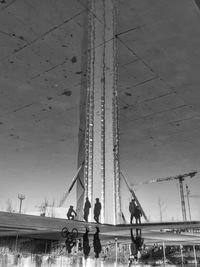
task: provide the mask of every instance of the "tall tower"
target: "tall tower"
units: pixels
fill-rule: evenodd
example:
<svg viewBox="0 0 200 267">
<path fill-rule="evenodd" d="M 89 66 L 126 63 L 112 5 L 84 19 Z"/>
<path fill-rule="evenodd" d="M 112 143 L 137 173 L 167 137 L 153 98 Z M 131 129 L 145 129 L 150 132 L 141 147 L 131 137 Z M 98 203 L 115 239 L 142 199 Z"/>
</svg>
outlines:
<svg viewBox="0 0 200 267">
<path fill-rule="evenodd" d="M 88 24 L 87 45 L 87 78 L 85 90 L 82 94 L 84 98 L 81 103 L 81 120 L 79 132 L 79 167 L 83 161 L 84 167 L 80 174 L 80 178 L 85 186 L 84 192 L 79 181 L 77 185 L 77 210 L 80 215 L 84 202 L 87 195 L 92 205 L 91 213 L 93 218 L 93 208 L 97 197 L 102 205 L 101 215 L 100 219 L 101 223 L 109 223 L 114 224 L 119 223 L 121 211 L 120 198 L 119 151 L 118 114 L 117 89 L 116 51 L 115 28 L 115 11 L 114 0 L 89 0 Z"/>
</svg>

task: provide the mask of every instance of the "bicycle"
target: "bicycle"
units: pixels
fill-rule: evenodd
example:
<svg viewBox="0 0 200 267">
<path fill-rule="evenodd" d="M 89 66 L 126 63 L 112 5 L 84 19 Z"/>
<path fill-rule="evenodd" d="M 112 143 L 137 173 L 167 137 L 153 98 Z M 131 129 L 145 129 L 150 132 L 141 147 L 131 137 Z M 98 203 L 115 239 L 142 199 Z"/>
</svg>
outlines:
<svg viewBox="0 0 200 267">
<path fill-rule="evenodd" d="M 64 227 L 61 232 L 61 236 L 64 238 L 70 239 L 73 240 L 77 238 L 78 236 L 78 230 L 75 228 L 72 229 L 71 232 L 69 231 L 67 227 Z"/>
<path fill-rule="evenodd" d="M 76 244 L 76 239 L 78 236 L 78 230 L 75 228 L 72 229 L 71 232 L 69 231 L 67 227 L 64 227 L 61 232 L 62 237 L 66 239 L 65 241 L 65 245 L 68 252 L 69 253 L 71 253 L 72 249 Z"/>
</svg>

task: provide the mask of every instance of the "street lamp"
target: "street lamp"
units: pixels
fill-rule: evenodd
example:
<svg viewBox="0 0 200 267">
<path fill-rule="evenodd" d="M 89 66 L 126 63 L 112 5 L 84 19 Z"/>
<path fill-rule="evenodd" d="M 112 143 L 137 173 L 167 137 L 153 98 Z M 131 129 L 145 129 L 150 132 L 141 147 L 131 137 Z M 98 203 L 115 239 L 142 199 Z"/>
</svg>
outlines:
<svg viewBox="0 0 200 267">
<path fill-rule="evenodd" d="M 20 213 L 21 215 L 22 202 L 25 198 L 25 195 L 23 194 L 18 194 L 18 198 L 20 201 L 19 215 Z"/>
</svg>

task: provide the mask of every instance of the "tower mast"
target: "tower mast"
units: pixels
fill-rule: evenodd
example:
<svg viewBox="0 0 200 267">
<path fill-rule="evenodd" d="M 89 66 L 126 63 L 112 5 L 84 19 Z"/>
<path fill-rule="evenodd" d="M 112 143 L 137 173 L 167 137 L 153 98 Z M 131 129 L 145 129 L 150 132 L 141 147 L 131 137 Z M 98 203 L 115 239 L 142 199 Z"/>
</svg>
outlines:
<svg viewBox="0 0 200 267">
<path fill-rule="evenodd" d="M 85 143 L 85 164 L 84 173 L 85 197 L 88 196 L 93 208 L 95 203 L 95 199 L 98 197 L 102 205 L 101 216 L 101 222 L 115 224 L 119 222 L 119 217 L 121 213 L 120 198 L 120 184 L 119 151 L 118 116 L 117 86 L 116 53 L 115 26 L 115 9 L 113 0 L 90 0 L 88 21 L 89 25 L 88 30 L 87 81 L 86 108 Z"/>
</svg>

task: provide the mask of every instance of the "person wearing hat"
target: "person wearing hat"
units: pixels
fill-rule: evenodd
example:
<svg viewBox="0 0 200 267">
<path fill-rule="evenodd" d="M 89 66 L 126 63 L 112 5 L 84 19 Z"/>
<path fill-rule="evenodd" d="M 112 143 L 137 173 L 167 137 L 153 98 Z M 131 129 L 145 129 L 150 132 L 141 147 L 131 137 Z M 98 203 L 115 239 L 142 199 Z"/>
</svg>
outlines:
<svg viewBox="0 0 200 267">
<path fill-rule="evenodd" d="M 67 216 L 68 220 L 74 220 L 74 217 L 78 215 L 77 214 L 73 208 L 73 206 L 70 206 L 69 211 L 68 209 Z"/>
<path fill-rule="evenodd" d="M 99 218 L 101 210 L 101 203 L 99 202 L 99 198 L 96 198 L 96 202 L 94 208 L 94 219 L 98 224 L 99 222 Z"/>
</svg>

